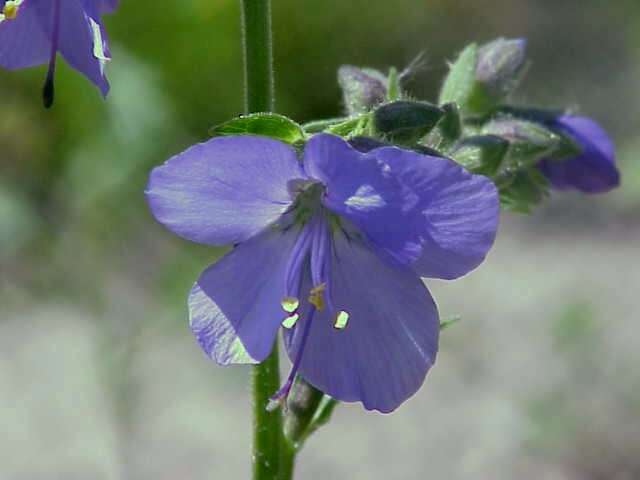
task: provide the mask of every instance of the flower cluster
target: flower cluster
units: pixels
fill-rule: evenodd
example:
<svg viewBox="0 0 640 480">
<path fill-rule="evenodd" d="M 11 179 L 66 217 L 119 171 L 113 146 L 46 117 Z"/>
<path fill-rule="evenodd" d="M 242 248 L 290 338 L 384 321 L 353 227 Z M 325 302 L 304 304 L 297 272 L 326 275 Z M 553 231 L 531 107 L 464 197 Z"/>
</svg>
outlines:
<svg viewBox="0 0 640 480">
<path fill-rule="evenodd" d="M 213 129 L 213 139 L 190 148 L 152 171 L 145 195 L 155 218 L 169 229 L 190 241 L 216 245 L 233 244 L 234 248 L 200 275 L 189 295 L 190 325 L 202 349 L 219 364 L 259 363 L 269 355 L 281 329 L 292 367 L 288 378 L 272 398 L 276 404 L 286 399 L 297 375 L 338 401 L 361 401 L 366 409 L 391 412 L 418 389 L 436 358 L 440 325 L 438 310 L 421 278 L 456 279 L 481 264 L 495 238 L 500 208 L 526 211 L 543 199 L 548 186 L 591 193 L 607 191 L 619 183 L 612 144 L 604 131 L 591 119 L 559 112 L 510 106 L 503 103 L 519 82 L 525 60 L 525 41 L 500 39 L 483 46 L 471 45 L 461 53 L 444 82 L 438 105 L 416 100 L 404 91 L 404 84 L 418 62 L 398 74 L 393 68 L 388 74 L 352 66 L 341 66 L 338 75 L 348 117 L 299 125 L 286 117 L 264 113 L 237 118 Z"/>
<path fill-rule="evenodd" d="M 117 6 L 118 0 L 0 0 L 0 66 L 9 69 L 15 69 L 48 63 L 48 70 L 43 91 L 44 106 L 50 107 L 53 102 L 55 69 L 57 54 L 60 53 L 70 66 L 79 71 L 99 88 L 104 96 L 108 93 L 109 85 L 106 79 L 104 69 L 106 63 L 110 58 L 106 35 L 101 19 L 101 15 L 112 11 Z"/>
<path fill-rule="evenodd" d="M 472 171 L 490 176 L 498 184 L 503 208 L 527 212 L 544 198 L 548 187 L 563 190 L 573 189 L 585 193 L 602 193 L 617 187 L 620 181 L 612 142 L 605 131 L 593 120 L 587 117 L 561 111 L 510 106 L 506 102 L 518 85 L 526 65 L 526 42 L 522 39 L 500 39 L 481 46 L 471 44 L 461 52 L 444 81 L 437 106 L 417 101 L 404 91 L 401 77 L 392 69 L 387 77 L 380 72 L 368 68 L 342 67 L 339 75 L 347 112 L 361 117 L 360 127 L 368 123 L 371 127 L 358 132 L 396 143 L 400 141 L 411 148 L 429 148 L 454 159 Z"/>
</svg>

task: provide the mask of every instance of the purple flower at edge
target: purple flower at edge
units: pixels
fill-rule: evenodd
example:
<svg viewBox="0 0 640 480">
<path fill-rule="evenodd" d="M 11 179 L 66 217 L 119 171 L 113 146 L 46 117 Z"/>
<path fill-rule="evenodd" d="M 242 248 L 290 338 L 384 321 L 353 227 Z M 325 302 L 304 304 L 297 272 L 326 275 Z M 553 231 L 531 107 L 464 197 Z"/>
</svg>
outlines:
<svg viewBox="0 0 640 480">
<path fill-rule="evenodd" d="M 618 186 L 620 182 L 620 175 L 615 163 L 615 153 L 613 143 L 601 126 L 591 119 L 583 116 L 563 115 L 550 123 L 549 127 L 569 135 L 582 149 L 581 153 L 573 157 L 562 159 L 544 158 L 538 165 L 540 170 L 555 188 L 563 190 L 574 189 L 586 193 L 604 193 Z"/>
<path fill-rule="evenodd" d="M 294 147 L 260 135 L 217 137 L 192 147 L 152 171 L 145 195 L 155 219 L 179 235 L 194 242 L 217 245 L 234 244 L 234 248 L 202 273 L 189 294 L 190 325 L 203 350 L 219 364 L 257 363 L 267 358 L 281 325 L 287 352 L 293 364 L 289 378 L 273 399 L 285 398 L 297 372 L 321 391 L 341 401 L 361 401 L 366 408 L 389 413 L 417 391 L 435 360 L 438 347 L 439 317 L 436 305 L 420 277 L 451 279 L 464 275 L 482 262 L 495 238 L 499 213 L 497 188 L 485 177 L 471 174 L 451 160 L 423 155 L 395 147 L 381 147 L 362 154 L 337 135 L 319 134 L 308 139 L 300 162 Z"/>
<path fill-rule="evenodd" d="M 9 69 L 16 69 L 48 63 L 48 70 L 43 92 L 45 106 L 49 106 L 53 103 L 55 69 L 57 53 L 60 53 L 69 65 L 81 73 L 98 87 L 103 95 L 108 94 L 109 86 L 104 73 L 104 66 L 110 58 L 106 34 L 101 21 L 101 14 L 112 11 L 117 6 L 118 0 L 0 0 L 0 66 Z"/>
</svg>

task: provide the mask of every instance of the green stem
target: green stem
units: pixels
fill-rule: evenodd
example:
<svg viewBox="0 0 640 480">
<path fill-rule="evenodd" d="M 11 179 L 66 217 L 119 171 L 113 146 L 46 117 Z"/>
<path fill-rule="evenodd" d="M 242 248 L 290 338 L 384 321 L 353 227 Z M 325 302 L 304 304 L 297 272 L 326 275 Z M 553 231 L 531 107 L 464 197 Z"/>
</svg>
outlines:
<svg viewBox="0 0 640 480">
<path fill-rule="evenodd" d="M 245 85 L 245 113 L 272 111 L 274 106 L 274 94 L 271 25 L 271 9 L 270 0 L 241 0 L 242 16 L 242 31 Z M 261 363 L 253 367 L 252 380 L 254 424 L 253 441 L 253 480 L 286 480 L 290 477 L 280 477 L 280 451 L 284 441 L 282 433 L 282 414 L 280 408 L 270 412 L 266 409 L 270 397 L 280 386 L 278 349 L 276 342 L 270 355 Z"/>
<path fill-rule="evenodd" d="M 279 477 L 280 465 L 280 450 L 283 443 L 282 428 L 282 416 L 280 407 L 268 412 L 267 407 L 271 395 L 278 390 L 280 383 L 278 350 L 276 342 L 270 355 L 261 363 L 253 367 L 252 377 L 253 407 L 254 422 L 253 427 L 253 480 L 288 480 L 288 477 Z"/>
<path fill-rule="evenodd" d="M 280 470 L 280 480 L 289 480 L 293 479 L 294 468 L 297 450 L 292 444 L 285 440 L 281 443 Z"/>
<path fill-rule="evenodd" d="M 245 82 L 245 107 L 246 113 L 274 111 L 274 86 L 271 27 L 271 0 L 241 0 L 242 8 L 242 29 L 244 64 Z"/>
</svg>

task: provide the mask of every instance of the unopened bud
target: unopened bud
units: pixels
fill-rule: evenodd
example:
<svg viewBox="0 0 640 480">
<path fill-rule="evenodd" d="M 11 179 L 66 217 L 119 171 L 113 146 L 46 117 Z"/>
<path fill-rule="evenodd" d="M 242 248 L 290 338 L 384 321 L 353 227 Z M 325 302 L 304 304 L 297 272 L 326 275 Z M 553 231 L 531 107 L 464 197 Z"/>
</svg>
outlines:
<svg viewBox="0 0 640 480">
<path fill-rule="evenodd" d="M 493 97 L 496 101 L 500 101 L 510 93 L 517 84 L 525 63 L 526 39 L 511 39 L 499 38 L 482 46 L 478 50 L 478 55 L 475 73 L 477 81 L 482 84 L 487 94 Z"/>
<path fill-rule="evenodd" d="M 387 94 L 387 77 L 377 70 L 366 68 L 361 68 L 349 65 L 342 65 L 338 71 L 338 81 L 343 93 L 344 104 L 349 115 L 354 115 L 369 111 L 384 101 Z"/>
<path fill-rule="evenodd" d="M 486 135 L 494 135 L 503 138 L 511 143 L 510 157 L 519 163 L 535 163 L 541 156 L 549 154 L 557 149 L 562 143 L 562 138 L 550 129 L 538 123 L 511 117 L 505 117 L 492 120 L 483 126 L 482 133 Z"/>
<path fill-rule="evenodd" d="M 513 91 L 521 77 L 526 63 L 525 50 L 527 42 L 523 39 L 508 39 L 500 38 L 481 46 L 472 43 L 464 49 L 453 64 L 444 82 L 439 99 L 441 105 L 448 102 L 456 102 L 464 114 L 479 115 L 484 115 L 496 107 Z"/>
<path fill-rule="evenodd" d="M 444 114 L 443 110 L 433 105 L 426 102 L 408 101 L 397 101 L 383 105 L 377 109 L 374 114 L 374 128 L 380 133 L 388 137 L 397 143 L 414 143 L 431 131 Z"/>
</svg>

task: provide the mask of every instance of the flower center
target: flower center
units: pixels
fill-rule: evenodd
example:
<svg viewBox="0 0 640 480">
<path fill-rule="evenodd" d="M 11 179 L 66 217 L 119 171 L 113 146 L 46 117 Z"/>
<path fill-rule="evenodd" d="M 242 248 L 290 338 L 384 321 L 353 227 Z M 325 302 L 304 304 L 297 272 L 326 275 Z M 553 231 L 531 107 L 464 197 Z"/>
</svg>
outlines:
<svg viewBox="0 0 640 480">
<path fill-rule="evenodd" d="M 314 214 L 316 214 L 321 207 L 321 197 L 324 192 L 324 186 L 319 183 L 303 183 L 298 189 L 295 201 L 293 205 L 294 219 L 295 223 L 302 224 L 307 223 Z"/>
<path fill-rule="evenodd" d="M 281 325 L 287 329 L 299 328 L 303 330 L 292 335 L 300 335 L 292 367 L 287 379 L 280 389 L 272 396 L 268 408 L 273 409 L 285 404 L 286 400 L 302 362 L 303 355 L 316 313 L 327 309 L 331 315 L 333 327 L 338 330 L 345 329 L 350 315 L 345 311 L 336 309 L 331 297 L 330 280 L 330 271 L 332 252 L 331 234 L 332 236 L 331 219 L 327 211 L 321 208 L 319 196 L 324 190 L 312 185 L 298 195 L 302 197 L 297 199 L 295 208 L 309 212 L 300 231 L 290 256 L 285 275 L 285 295 L 280 302 L 285 316 Z M 309 267 L 312 287 L 308 291 L 306 317 L 302 320 L 302 325 L 297 325 L 301 318 L 299 292 L 305 276 L 303 270 Z"/>
</svg>

